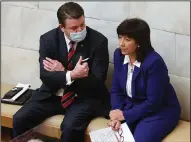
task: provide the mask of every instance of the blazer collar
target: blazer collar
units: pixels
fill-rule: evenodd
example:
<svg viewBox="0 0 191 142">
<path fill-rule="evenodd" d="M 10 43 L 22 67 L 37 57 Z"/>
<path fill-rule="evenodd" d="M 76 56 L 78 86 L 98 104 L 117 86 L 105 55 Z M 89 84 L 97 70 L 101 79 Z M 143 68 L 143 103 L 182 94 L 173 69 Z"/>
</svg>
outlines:
<svg viewBox="0 0 191 142">
<path fill-rule="evenodd" d="M 131 63 L 130 62 L 130 60 L 128 55 L 125 55 L 123 64 Z M 140 68 L 141 64 L 142 63 L 137 61 L 137 60 L 132 64 L 134 65 L 139 68 Z"/>
<path fill-rule="evenodd" d="M 65 39 L 66 43 L 67 47 L 68 46 L 71 40 L 67 37 L 65 33 L 64 34 Z"/>
<path fill-rule="evenodd" d="M 68 52 L 67 47 L 66 43 L 67 45 L 64 34 L 60 28 L 59 26 L 58 28 L 58 51 L 60 56 L 60 60 L 63 64 L 65 68 L 66 67 L 68 66 L 68 60 L 67 62 L 68 58 Z"/>
</svg>

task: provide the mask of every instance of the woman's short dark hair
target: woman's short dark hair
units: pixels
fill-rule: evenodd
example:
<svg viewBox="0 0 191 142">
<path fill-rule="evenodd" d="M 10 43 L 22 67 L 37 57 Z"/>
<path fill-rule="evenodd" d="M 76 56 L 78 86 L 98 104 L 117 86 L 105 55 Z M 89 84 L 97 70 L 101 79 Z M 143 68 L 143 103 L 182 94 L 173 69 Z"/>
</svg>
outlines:
<svg viewBox="0 0 191 142">
<path fill-rule="evenodd" d="M 61 25 L 65 26 L 65 20 L 69 18 L 70 19 L 77 19 L 81 17 L 82 16 L 84 16 L 84 11 L 82 7 L 78 4 L 73 2 L 68 2 L 66 3 L 61 6 L 60 7 L 57 12 L 57 16 L 59 24 L 63 24 Z"/>
<path fill-rule="evenodd" d="M 117 28 L 117 32 L 118 36 L 128 36 L 126 37 L 134 39 L 139 46 L 136 50 L 137 61 L 142 62 L 149 51 L 154 50 L 151 44 L 150 37 L 150 30 L 149 26 L 144 20 L 137 18 L 130 18 L 132 19 L 127 19 L 122 22 Z"/>
</svg>

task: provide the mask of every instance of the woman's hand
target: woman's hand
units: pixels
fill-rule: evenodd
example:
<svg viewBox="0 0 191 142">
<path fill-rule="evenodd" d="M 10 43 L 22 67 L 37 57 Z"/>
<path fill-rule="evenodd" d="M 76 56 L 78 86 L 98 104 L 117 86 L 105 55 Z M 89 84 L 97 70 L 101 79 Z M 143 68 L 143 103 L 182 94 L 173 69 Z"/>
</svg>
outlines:
<svg viewBox="0 0 191 142">
<path fill-rule="evenodd" d="M 117 131 L 120 129 L 121 123 L 120 121 L 116 120 L 110 120 L 110 123 L 109 121 L 108 126 L 112 127 L 112 130 Z"/>
<path fill-rule="evenodd" d="M 118 109 L 110 111 L 110 114 L 109 115 L 111 120 L 117 120 L 121 121 L 125 120 L 124 116 L 122 111 Z"/>
</svg>

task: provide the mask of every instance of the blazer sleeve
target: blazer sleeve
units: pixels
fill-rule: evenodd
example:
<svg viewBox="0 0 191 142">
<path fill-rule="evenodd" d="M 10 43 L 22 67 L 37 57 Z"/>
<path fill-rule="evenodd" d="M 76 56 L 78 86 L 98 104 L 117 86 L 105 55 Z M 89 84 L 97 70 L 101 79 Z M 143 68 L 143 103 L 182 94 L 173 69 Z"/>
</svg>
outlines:
<svg viewBox="0 0 191 142">
<path fill-rule="evenodd" d="M 114 70 L 112 82 L 112 86 L 110 91 L 111 99 L 112 110 L 117 109 L 123 110 L 122 109 L 125 104 L 125 96 L 123 90 L 120 88 L 118 76 L 120 76 L 118 70 L 119 67 L 118 67 L 120 63 L 117 60 L 117 55 L 119 50 L 117 48 L 114 53 Z"/>
<path fill-rule="evenodd" d="M 76 78 L 75 82 L 74 82 L 76 86 L 81 86 L 76 88 L 81 89 L 85 90 L 84 89 L 90 90 L 88 89 L 95 89 L 101 87 L 103 87 L 104 84 L 107 76 L 108 67 L 109 63 L 108 43 L 108 42 L 107 38 L 104 38 L 97 49 L 95 51 L 92 61 L 92 66 L 90 68 L 91 72 L 89 73 L 88 77 L 77 79 Z"/>
<path fill-rule="evenodd" d="M 47 44 L 42 35 L 40 38 L 40 47 L 39 51 L 40 57 L 39 56 L 40 68 L 40 78 L 43 83 L 53 91 L 55 91 L 61 88 L 64 88 L 66 85 L 66 73 L 65 71 L 61 71 L 51 72 L 45 70 L 43 66 L 43 59 L 46 59 L 44 58 L 49 57 L 49 54 L 47 54 L 51 51 L 49 51 L 51 47 L 50 48 L 50 44 Z"/>
<path fill-rule="evenodd" d="M 147 87 L 146 91 L 147 99 L 146 101 L 140 104 L 134 104 L 132 108 L 128 109 L 123 111 L 124 116 L 127 123 L 132 123 L 149 115 L 155 112 L 157 112 L 157 110 L 161 108 L 162 103 L 166 96 L 169 83 L 168 71 L 166 66 L 164 62 L 160 59 L 156 59 L 148 69 L 147 82 Z"/>
</svg>

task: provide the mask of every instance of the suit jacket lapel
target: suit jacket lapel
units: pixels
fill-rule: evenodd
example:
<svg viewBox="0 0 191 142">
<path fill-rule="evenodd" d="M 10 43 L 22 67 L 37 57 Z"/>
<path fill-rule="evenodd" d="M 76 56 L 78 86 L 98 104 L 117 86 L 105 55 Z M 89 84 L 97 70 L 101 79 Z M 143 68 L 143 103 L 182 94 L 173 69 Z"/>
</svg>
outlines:
<svg viewBox="0 0 191 142">
<path fill-rule="evenodd" d="M 88 48 L 88 42 L 86 38 L 84 41 L 78 43 L 76 48 L 75 55 L 79 60 L 79 56 L 82 56 L 82 60 L 83 59 L 87 58 L 87 53 L 89 49 Z"/>
<path fill-rule="evenodd" d="M 126 87 L 127 79 L 128 67 L 128 63 L 127 63 L 123 65 L 122 68 L 122 74 L 121 75 L 122 79 L 121 77 L 122 81 L 122 84 L 124 89 L 124 93 L 127 94 Z"/>
<path fill-rule="evenodd" d="M 68 65 L 68 52 L 66 43 L 65 39 L 64 34 L 61 30 L 62 29 L 58 28 L 58 32 L 59 34 L 58 39 L 59 45 L 58 43 L 59 48 L 58 52 L 60 53 L 58 53 L 60 56 L 60 60 L 62 64 L 63 64 L 66 69 Z"/>
<path fill-rule="evenodd" d="M 91 47 L 90 46 L 88 40 L 89 42 L 88 35 L 86 35 L 86 38 L 82 41 L 78 43 L 76 49 L 75 53 L 72 58 L 72 64 L 74 68 L 75 66 L 78 61 L 80 56 L 82 56 L 82 59 L 89 58 L 90 54 L 89 56 L 89 51 Z"/>
<path fill-rule="evenodd" d="M 132 80 L 134 81 L 138 75 L 140 71 L 140 68 L 136 66 L 134 66 L 134 70 Z"/>
<path fill-rule="evenodd" d="M 132 96 L 135 96 L 135 80 L 138 75 L 140 72 L 140 68 L 135 66 L 134 69 L 132 80 Z"/>
</svg>

